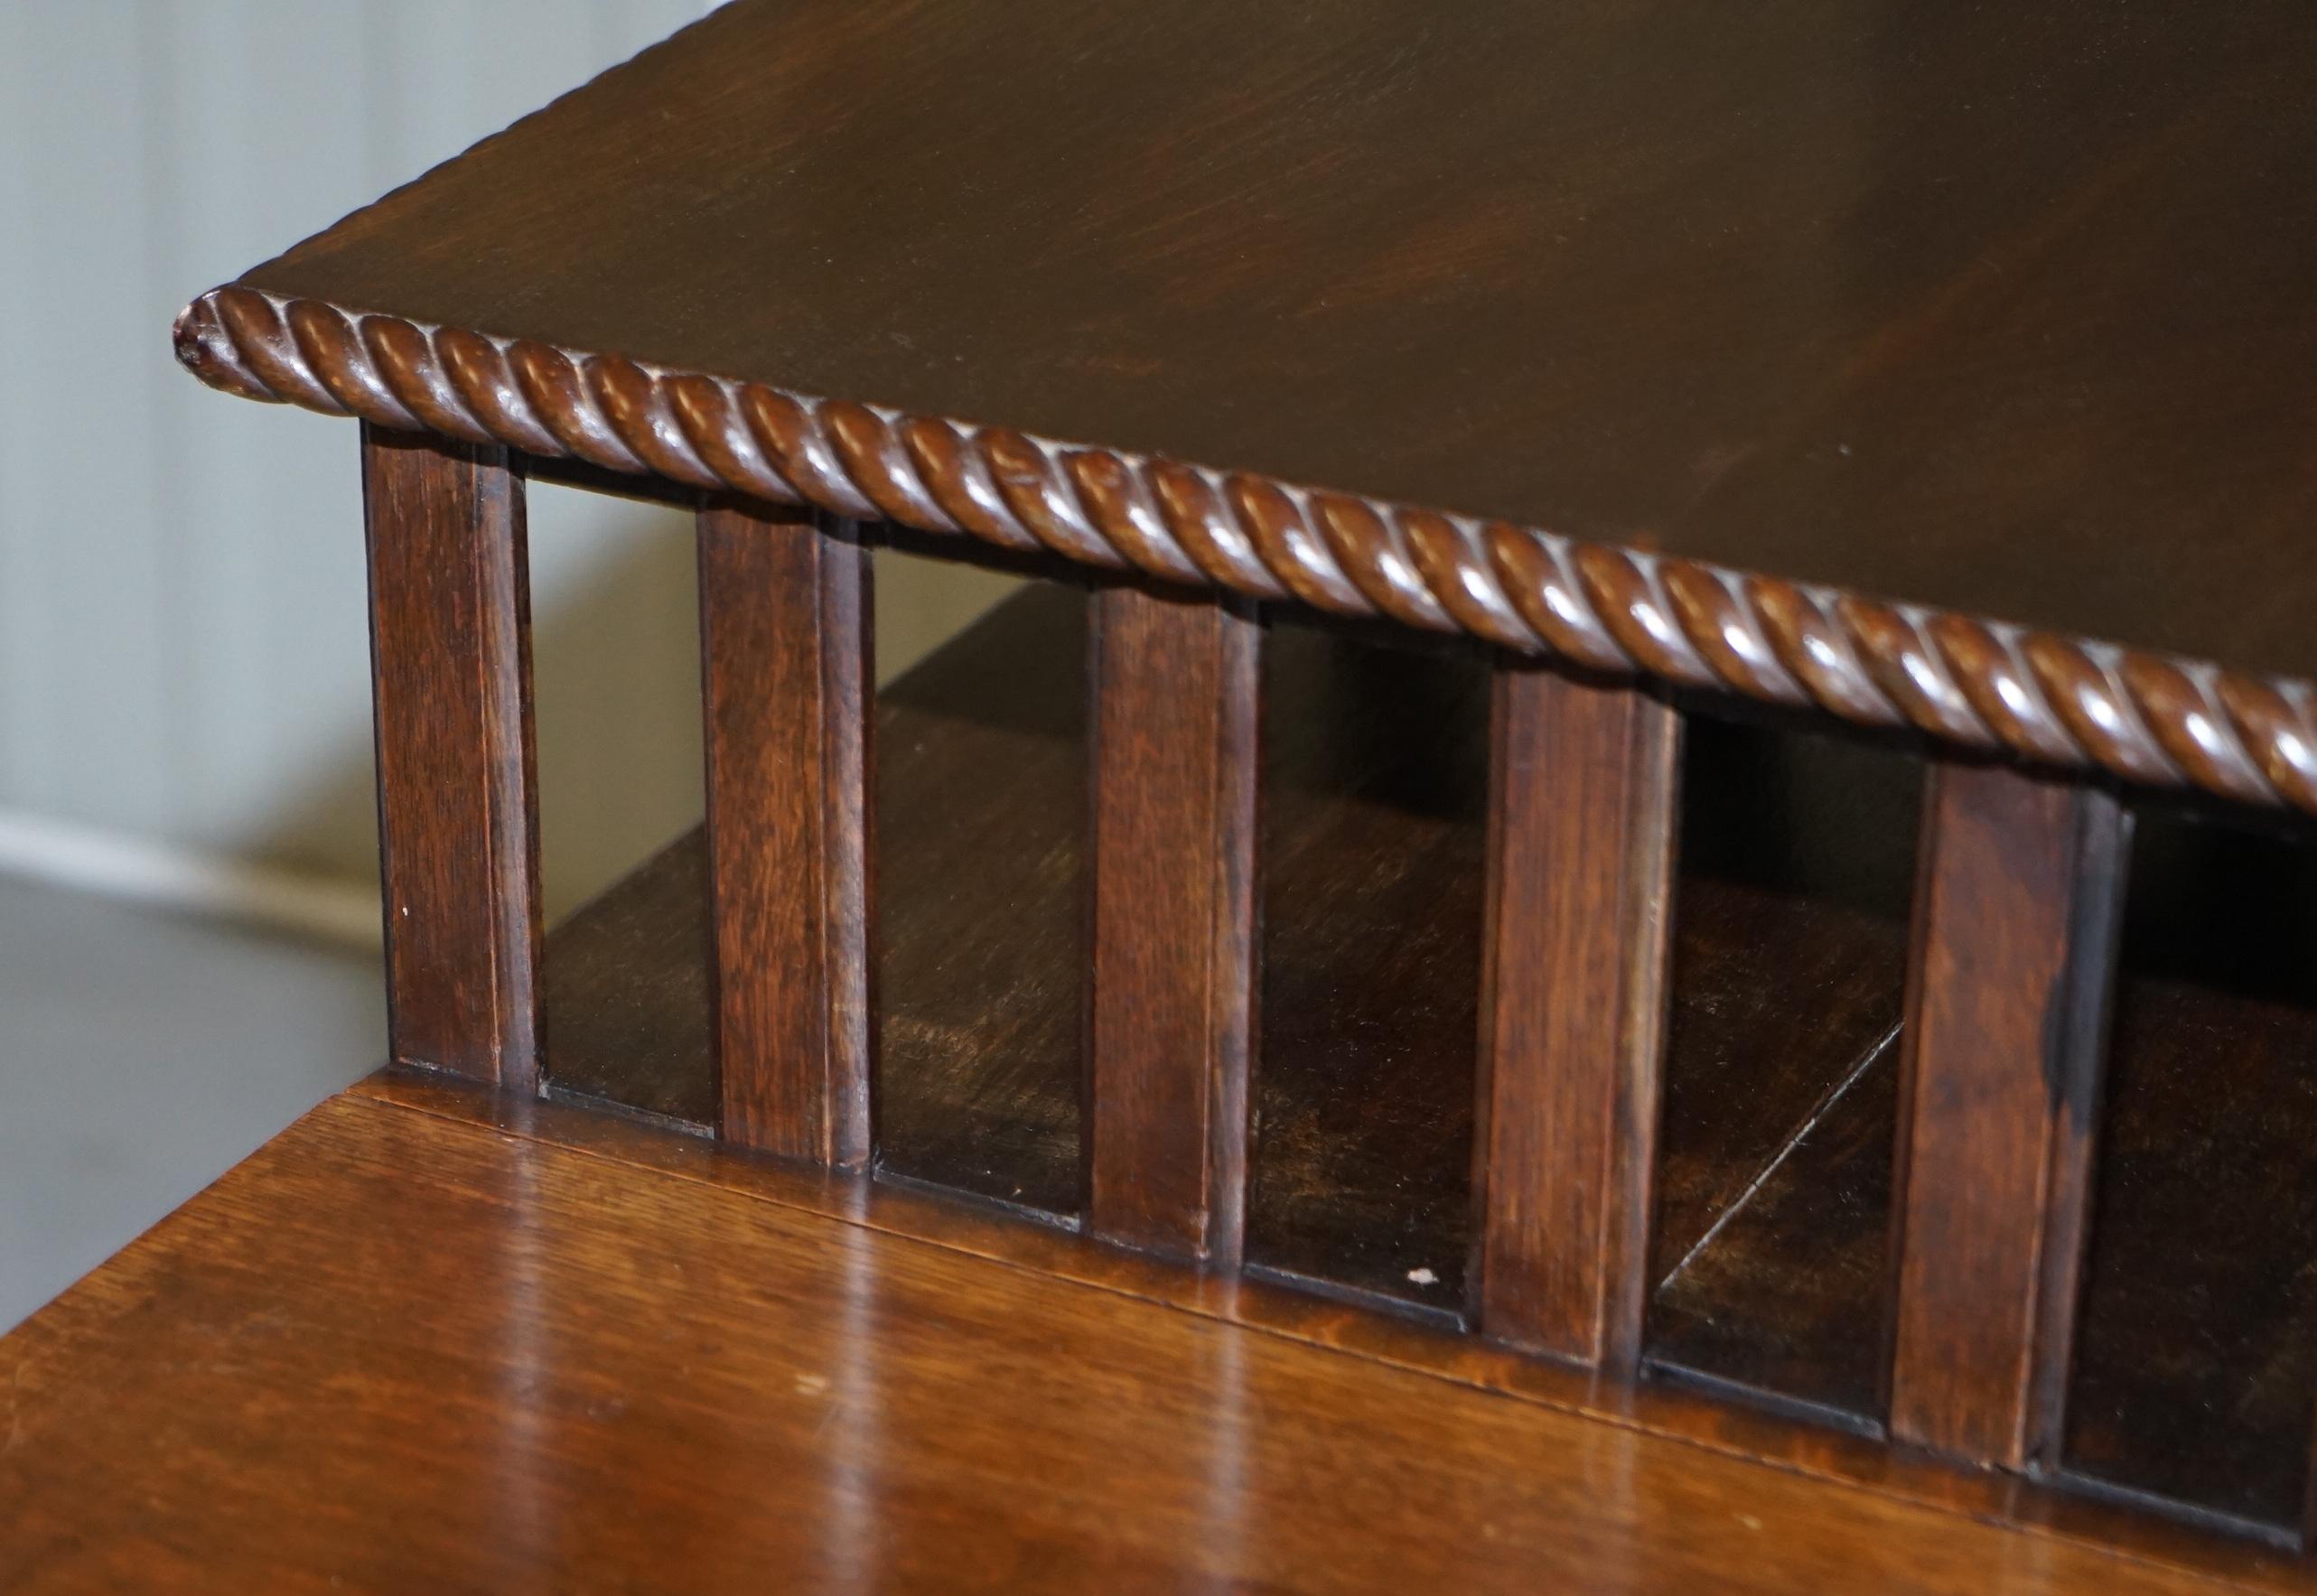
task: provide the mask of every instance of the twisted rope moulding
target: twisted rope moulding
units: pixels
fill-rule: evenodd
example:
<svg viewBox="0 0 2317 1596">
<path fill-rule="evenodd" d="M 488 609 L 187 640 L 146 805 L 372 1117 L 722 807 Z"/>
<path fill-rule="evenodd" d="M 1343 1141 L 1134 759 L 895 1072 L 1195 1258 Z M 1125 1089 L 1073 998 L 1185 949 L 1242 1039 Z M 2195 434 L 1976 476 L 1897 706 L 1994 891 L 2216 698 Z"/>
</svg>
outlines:
<svg viewBox="0 0 2317 1596">
<path fill-rule="evenodd" d="M 692 373 L 225 286 L 189 305 L 174 329 L 179 360 L 210 385 L 241 396 L 632 472 L 1063 556 L 1080 563 L 1481 639 L 1507 649 L 1789 705 L 1813 706 L 1864 726 L 1911 727 L 1946 742 L 2317 814 L 2317 728 L 2309 686 L 1555 535 L 1155 458 Z"/>
</svg>

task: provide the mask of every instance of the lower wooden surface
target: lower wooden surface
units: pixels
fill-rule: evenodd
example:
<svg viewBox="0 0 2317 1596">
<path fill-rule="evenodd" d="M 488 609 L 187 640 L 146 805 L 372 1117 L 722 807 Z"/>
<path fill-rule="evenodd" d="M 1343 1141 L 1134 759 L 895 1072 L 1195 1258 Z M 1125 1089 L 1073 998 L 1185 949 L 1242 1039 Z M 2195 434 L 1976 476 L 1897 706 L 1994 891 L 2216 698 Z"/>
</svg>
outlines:
<svg viewBox="0 0 2317 1596">
<path fill-rule="evenodd" d="M 740 1156 L 596 1117 L 576 1147 L 494 1128 L 490 1112 L 552 1116 L 544 1106 L 473 1097 L 392 1084 L 327 1103 L 0 1342 L 0 1386 L 11 1394 L 0 1464 L 0 1590 L 1138 1589 L 2183 1591 L 2210 1585 L 2171 1568 L 1831 1485 L 1094 1285 L 997 1265 L 965 1246 L 898 1236 L 812 1194 L 864 1188 L 780 1171 L 754 1190 Z"/>
</svg>

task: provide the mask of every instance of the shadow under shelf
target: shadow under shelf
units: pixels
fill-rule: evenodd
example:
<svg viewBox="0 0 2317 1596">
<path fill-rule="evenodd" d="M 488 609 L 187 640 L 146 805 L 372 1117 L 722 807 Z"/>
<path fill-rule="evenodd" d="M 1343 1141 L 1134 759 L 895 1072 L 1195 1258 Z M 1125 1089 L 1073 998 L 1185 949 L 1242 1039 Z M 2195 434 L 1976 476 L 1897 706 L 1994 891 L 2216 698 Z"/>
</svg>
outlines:
<svg viewBox="0 0 2317 1596">
<path fill-rule="evenodd" d="M 1887 746 L 1693 714 L 1686 735 L 1646 1368 L 1854 1431 L 1879 1432 L 1901 1013 L 1921 760 Z M 1275 620 L 1266 632 L 1259 845 L 1261 952 L 1247 1246 L 1249 1271 L 1451 1326 L 1462 1324 L 1484 870 L 1488 660 L 1473 649 L 1397 649 L 1364 635 Z M 1035 583 L 880 693 L 874 732 L 877 1174 L 1070 1224 L 1079 1205 L 1088 827 L 1085 593 Z M 2150 1492 L 2259 1526 L 2291 1522 L 2303 1485 L 2317 1360 L 2317 1202 L 2253 1152 L 2317 1145 L 2317 1010 L 2208 994 L 2191 1003 L 2128 961 L 2119 990 L 2118 1046 L 2079 1352 L 2070 1468 L 2106 1488 Z M 683 836 L 550 933 L 546 963 L 550 1091 L 702 1133 L 713 1123 L 712 997 L 705 839 Z M 2197 879 L 2171 842 L 2135 859 L 2137 917 L 2174 916 Z M 2281 1223 L 2219 1226 L 2228 1254 L 2183 1243 L 2183 1216 L 2237 1190 L 2265 1198 Z M 2199 1340 L 2166 1283 L 2185 1278 L 2203 1322 L 2232 1325 L 2228 1346 Z"/>
</svg>

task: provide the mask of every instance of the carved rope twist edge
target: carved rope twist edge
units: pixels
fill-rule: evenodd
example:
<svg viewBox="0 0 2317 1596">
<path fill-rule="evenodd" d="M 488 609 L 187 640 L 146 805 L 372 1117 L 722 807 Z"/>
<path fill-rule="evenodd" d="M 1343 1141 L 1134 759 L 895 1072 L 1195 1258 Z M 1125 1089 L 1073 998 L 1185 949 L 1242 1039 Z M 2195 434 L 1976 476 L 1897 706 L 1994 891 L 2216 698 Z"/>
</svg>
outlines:
<svg viewBox="0 0 2317 1596">
<path fill-rule="evenodd" d="M 1513 651 L 1824 711 L 1864 725 L 1913 728 L 1945 742 L 2063 767 L 2097 767 L 2138 783 L 2197 787 L 2235 800 L 2317 812 L 2317 728 L 2309 686 L 1555 535 L 1154 458 L 637 363 L 226 286 L 190 304 L 174 330 L 179 360 L 211 386 L 242 396 L 642 474 L 939 533 L 967 533 L 1013 551 L 1049 551 L 1084 564 L 1481 639 Z"/>
</svg>

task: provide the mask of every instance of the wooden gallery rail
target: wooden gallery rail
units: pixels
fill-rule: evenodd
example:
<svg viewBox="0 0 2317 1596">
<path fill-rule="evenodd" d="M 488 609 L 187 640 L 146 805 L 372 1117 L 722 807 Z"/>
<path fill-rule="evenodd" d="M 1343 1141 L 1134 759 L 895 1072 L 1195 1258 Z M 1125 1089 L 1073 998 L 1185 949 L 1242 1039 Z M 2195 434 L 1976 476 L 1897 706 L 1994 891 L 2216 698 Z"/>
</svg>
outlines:
<svg viewBox="0 0 2317 1596">
<path fill-rule="evenodd" d="M 1882 1391 L 1890 1441 L 1965 1465 L 2058 1473 L 2130 818 L 2107 778 L 1953 749 L 1930 754 L 1906 990 Z M 1500 650 L 1491 658 L 1484 944 L 1466 1321 L 1483 1339 L 1624 1383 L 1641 1372 L 1684 717 L 1660 682 Z M 1091 920 L 1082 1228 L 1092 1236 L 1218 1272 L 1239 1266 L 1246 1208 L 1257 957 L 1258 657 L 1266 630 L 1250 597 L 1113 574 L 1091 594 Z M 875 1159 L 870 547 L 895 529 L 821 510 L 673 487 L 643 490 L 697 505 L 714 949 L 715 1134 L 743 1147 L 854 1171 Z M 612 483 L 566 462 L 370 426 L 365 434 L 394 1058 L 528 1093 L 541 1088 L 541 946 L 524 572 L 524 477 Z M 975 545 L 913 539 L 911 549 L 970 555 Z"/>
<path fill-rule="evenodd" d="M 178 359 L 225 392 L 362 421 L 394 1059 L 500 1088 L 484 1110 L 612 1132 L 575 1101 L 675 1121 L 682 1156 L 973 1230 L 971 1247 L 1389 1362 L 1977 1515 L 2123 1542 L 2166 1561 L 2306 1589 L 2317 1374 L 2317 564 L 2309 554 L 2317 12 L 2294 0 L 2114 17 L 2095 7 L 1557 5 L 1478 0 L 1448 21 L 1366 0 L 1107 7 L 741 0 L 187 307 Z M 532 479 L 658 498 L 697 511 L 707 821 L 561 927 L 542 928 L 523 499 Z M 1040 580 L 882 694 L 871 654 L 873 551 L 995 564 Z M 906 1186 L 961 1190 L 1012 1211 L 976 1216 Z M 724 1159 L 697 1134 L 790 1162 Z"/>
</svg>

